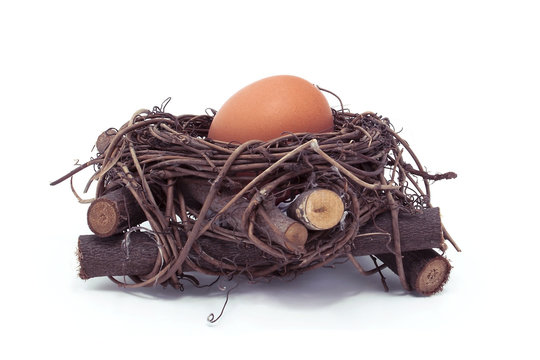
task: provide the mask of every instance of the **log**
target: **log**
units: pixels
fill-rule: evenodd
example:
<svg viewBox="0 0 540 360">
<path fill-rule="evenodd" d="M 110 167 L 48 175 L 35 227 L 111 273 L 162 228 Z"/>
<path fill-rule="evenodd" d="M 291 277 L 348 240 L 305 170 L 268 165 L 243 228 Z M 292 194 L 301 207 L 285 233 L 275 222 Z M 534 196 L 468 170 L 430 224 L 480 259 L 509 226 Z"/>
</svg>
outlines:
<svg viewBox="0 0 540 360">
<path fill-rule="evenodd" d="M 338 194 L 333 191 L 326 189 L 313 189 L 300 194 L 290 205 L 287 212 L 289 216 L 301 222 L 310 230 L 324 230 L 329 229 L 337 225 L 343 217 L 344 209 L 344 205 L 342 200 Z"/>
<path fill-rule="evenodd" d="M 447 259 L 432 249 L 425 249 L 421 250 L 413 251 L 402 253 L 404 269 L 407 281 L 410 287 L 422 295 L 429 296 L 441 291 L 444 285 L 447 281 L 452 267 Z M 395 273 L 397 274 L 397 268 L 394 254 L 378 254 L 377 257 Z"/>
<path fill-rule="evenodd" d="M 444 246 L 444 240 L 439 208 L 424 209 L 421 213 L 411 214 L 399 212 L 399 227 L 401 247 L 402 252 L 432 248 L 440 248 Z M 389 211 L 376 217 L 374 221 L 365 225 L 359 230 L 355 244 L 361 244 L 360 253 L 355 253 L 355 255 L 372 255 L 384 253 L 389 253 L 393 251 L 392 244 L 393 240 L 392 229 L 392 218 Z"/>
<path fill-rule="evenodd" d="M 112 128 L 107 130 L 100 134 L 96 141 L 95 145 L 98 152 L 99 153 L 104 154 L 107 149 L 112 141 L 117 132 L 117 130 Z"/>
<path fill-rule="evenodd" d="M 134 232 L 130 234 L 127 242 L 125 234 L 116 235 L 105 239 L 99 237 L 95 235 L 84 235 L 79 237 L 78 245 L 79 277 L 86 280 L 90 278 L 102 276 L 142 276 L 150 273 L 158 259 L 159 253 L 156 243 L 151 237 L 144 233 L 138 232 Z"/>
<path fill-rule="evenodd" d="M 308 231 L 302 224 L 286 216 L 273 204 L 267 202 L 263 205 L 263 209 L 259 209 L 255 220 L 260 231 L 272 238 L 272 240 L 292 251 L 298 253 L 305 253 L 305 248 L 304 247 L 308 237 Z"/>
<path fill-rule="evenodd" d="M 263 203 L 263 209 L 259 208 L 255 221 L 259 231 L 264 234 L 275 242 L 296 253 L 302 253 L 305 251 L 304 246 L 308 238 L 308 231 L 302 224 L 292 219 L 285 215 L 271 202 L 267 201 Z M 191 198 L 201 205 L 205 200 L 210 188 L 209 184 L 196 179 L 189 179 L 180 182 L 180 187 L 185 197 Z M 243 231 L 241 222 L 243 215 L 249 204 L 246 199 L 240 198 L 232 207 L 220 216 L 234 229 Z M 221 194 L 217 194 L 211 204 L 209 209 L 216 213 L 220 211 L 233 197 L 233 195 Z"/>
<path fill-rule="evenodd" d="M 130 227 L 140 224 L 146 220 L 145 214 L 129 190 L 123 186 L 98 198 L 92 202 L 87 212 L 87 222 L 91 231 L 95 234 L 104 238 L 120 233 Z"/>
<path fill-rule="evenodd" d="M 104 154 L 107 149 L 114 138 L 118 132 L 119 131 L 114 128 L 110 128 L 105 131 L 101 133 L 98 137 L 96 141 L 95 146 L 98 152 L 99 153 Z M 130 125 L 130 121 L 129 121 L 125 123 L 120 127 L 120 130 L 122 130 L 128 126 Z"/>
<path fill-rule="evenodd" d="M 105 239 L 100 238 L 94 235 L 84 235 L 79 237 L 80 277 L 86 279 L 101 276 L 144 275 L 150 272 L 158 259 L 159 253 L 155 242 L 147 233 L 132 232 L 128 243 L 129 258 L 126 258 L 126 250 L 122 246 L 125 235 L 118 235 Z M 425 249 L 440 248 L 442 244 L 442 228 L 438 208 L 432 208 L 415 215 L 400 214 L 401 245 L 404 252 Z M 201 236 L 197 241 L 201 248 L 212 257 L 219 259 L 233 259 L 239 265 L 266 265 L 270 263 L 260 250 L 249 244 L 239 245 L 235 243 Z M 359 236 L 352 241 L 351 252 L 354 256 L 384 254 L 389 252 L 388 245 L 390 237 L 381 235 L 373 234 L 374 230 L 379 232 L 384 231 L 391 234 L 391 214 L 387 212 L 378 216 L 375 220 L 379 229 L 372 224 L 366 225 L 360 229 Z M 184 272 L 192 270 L 184 264 Z"/>
</svg>

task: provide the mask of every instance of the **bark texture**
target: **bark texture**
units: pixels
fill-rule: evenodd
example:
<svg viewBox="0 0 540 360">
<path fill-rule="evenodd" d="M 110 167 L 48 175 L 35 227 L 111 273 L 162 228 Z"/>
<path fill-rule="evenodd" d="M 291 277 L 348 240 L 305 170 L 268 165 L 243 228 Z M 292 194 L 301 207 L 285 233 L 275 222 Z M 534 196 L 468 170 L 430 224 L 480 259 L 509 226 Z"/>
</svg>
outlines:
<svg viewBox="0 0 540 360">
<path fill-rule="evenodd" d="M 138 232 L 134 232 L 129 235 L 127 242 L 125 234 L 121 234 L 104 239 L 94 235 L 83 235 L 79 237 L 80 277 L 84 279 L 101 276 L 118 276 L 127 275 L 140 276 L 150 273 L 154 267 L 161 259 L 157 244 L 149 234 Z M 412 215 L 400 214 L 401 245 L 404 252 L 427 249 L 438 248 L 442 246 L 442 232 L 439 211 L 438 207 L 424 210 L 421 214 Z M 266 256 L 255 246 L 245 243 L 236 243 L 202 236 L 198 239 L 197 243 L 204 252 L 215 258 L 226 259 L 231 262 L 243 266 L 258 266 L 272 264 L 272 260 Z M 389 213 L 383 213 L 376 218 L 374 223 L 362 227 L 351 245 L 351 254 L 355 256 L 367 255 L 388 254 L 392 241 L 391 234 L 391 226 L 392 220 Z M 385 255 L 381 255 L 381 259 L 392 269 L 392 262 Z M 193 270 L 186 264 L 183 271 Z M 210 265 L 201 260 L 198 265 Z"/>
</svg>

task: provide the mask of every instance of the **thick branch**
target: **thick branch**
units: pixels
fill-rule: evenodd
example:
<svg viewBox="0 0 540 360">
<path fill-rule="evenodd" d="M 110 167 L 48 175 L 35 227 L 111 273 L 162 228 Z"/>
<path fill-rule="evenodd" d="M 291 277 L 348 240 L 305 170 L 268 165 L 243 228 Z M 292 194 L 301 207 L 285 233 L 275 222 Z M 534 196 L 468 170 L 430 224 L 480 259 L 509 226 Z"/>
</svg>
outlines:
<svg viewBox="0 0 540 360">
<path fill-rule="evenodd" d="M 272 203 L 265 202 L 263 208 L 259 208 L 257 212 L 256 223 L 259 231 L 277 243 L 292 251 L 302 253 L 308 237 L 307 229 L 300 223 L 286 216 Z M 232 207 L 220 216 L 225 221 L 236 230 L 243 231 L 242 224 L 242 216 L 248 207 L 249 203 L 246 199 L 240 197 Z M 204 202 L 209 190 L 208 184 L 195 179 L 181 181 L 181 186 L 184 196 L 191 198 L 200 204 Z M 210 206 L 210 210 L 216 213 L 223 209 L 233 196 L 224 194 L 217 194 Z"/>
<path fill-rule="evenodd" d="M 301 222 L 311 230 L 324 230 L 329 229 L 337 225 L 343 217 L 344 209 L 344 205 L 342 200 L 338 194 L 333 191 L 326 189 L 312 189 L 299 195 L 288 208 L 288 215 L 293 218 Z"/>
<path fill-rule="evenodd" d="M 144 213 L 133 196 L 126 187 L 121 187 L 104 195 L 93 201 L 90 206 L 87 213 L 87 220 L 90 230 L 100 237 L 108 237 L 112 235 L 120 233 L 131 226 L 137 225 L 146 220 Z"/>
<path fill-rule="evenodd" d="M 425 249 L 423 250 L 412 251 L 403 253 L 403 263 L 406 276 L 410 286 L 420 294 L 429 296 L 442 290 L 443 286 L 447 282 L 451 269 L 451 265 L 447 259 L 431 249 Z M 397 273 L 397 268 L 394 254 L 378 254 L 377 257 L 382 261 L 395 273 Z"/>
<path fill-rule="evenodd" d="M 157 261 L 160 261 L 159 251 L 156 243 L 151 237 L 144 233 L 136 232 L 132 232 L 127 240 L 125 234 L 117 235 L 104 239 L 94 235 L 84 235 L 79 237 L 78 246 L 78 255 L 80 268 L 79 275 L 82 279 L 87 279 L 102 276 L 111 276 L 134 275 L 142 276 L 150 273 Z"/>
<path fill-rule="evenodd" d="M 409 214 L 402 212 L 399 213 L 399 226 L 401 249 L 403 251 L 408 251 L 432 248 L 440 248 L 443 244 L 443 235 L 439 208 L 428 208 L 417 214 Z M 385 212 L 377 217 L 372 221 L 360 228 L 356 239 L 353 246 L 358 248 L 352 251 L 354 255 L 373 255 L 383 253 L 389 253 L 393 252 L 393 237 L 392 218 L 390 212 Z"/>
<path fill-rule="evenodd" d="M 129 240 L 126 248 L 125 235 L 119 235 L 105 239 L 92 235 L 79 236 L 80 276 L 85 279 L 100 276 L 139 275 L 149 274 L 156 262 L 161 260 L 157 245 L 149 234 L 135 232 L 130 234 Z M 442 232 L 439 212 L 439 208 L 425 209 L 423 213 L 414 215 L 400 214 L 400 223 L 401 243 L 403 252 L 416 250 L 438 248 L 442 246 Z M 228 259 L 239 266 L 268 265 L 272 262 L 257 248 L 249 244 L 238 244 L 217 239 L 212 239 L 205 237 L 200 237 L 197 241 L 203 250 L 215 259 Z M 355 256 L 389 253 L 388 244 L 391 244 L 392 219 L 389 213 L 383 213 L 375 219 L 376 226 L 372 223 L 361 228 L 357 237 L 353 240 L 351 253 Z M 191 271 L 184 264 L 184 271 Z"/>
</svg>

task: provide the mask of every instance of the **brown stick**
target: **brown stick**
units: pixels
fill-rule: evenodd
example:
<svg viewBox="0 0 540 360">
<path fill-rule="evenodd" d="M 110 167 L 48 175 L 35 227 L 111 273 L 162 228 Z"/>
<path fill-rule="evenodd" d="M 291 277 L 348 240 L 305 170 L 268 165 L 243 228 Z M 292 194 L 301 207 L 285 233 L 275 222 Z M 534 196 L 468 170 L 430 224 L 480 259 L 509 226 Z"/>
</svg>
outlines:
<svg viewBox="0 0 540 360">
<path fill-rule="evenodd" d="M 304 252 L 304 246 L 308 237 L 307 229 L 300 223 L 284 215 L 273 203 L 265 202 L 262 208 L 257 211 L 256 223 L 258 230 L 277 243 L 292 251 L 300 253 Z M 197 180 L 185 180 L 181 182 L 181 186 L 184 196 L 190 197 L 201 205 L 204 201 L 210 187 L 206 184 Z M 245 199 L 241 198 L 227 211 L 221 215 L 224 220 L 235 229 L 242 231 L 242 216 L 250 203 Z M 218 212 L 232 199 L 232 195 L 217 194 L 210 206 L 210 210 L 214 212 Z"/>
<path fill-rule="evenodd" d="M 88 209 L 87 216 L 87 222 L 92 232 L 101 237 L 108 237 L 112 235 L 120 233 L 128 228 L 139 224 L 146 220 L 144 213 L 133 196 L 127 188 L 121 187 L 104 195 L 93 201 Z"/>
<path fill-rule="evenodd" d="M 113 137 L 117 134 L 117 130 L 112 128 L 107 130 L 100 134 L 96 141 L 96 148 L 99 154 L 100 153 L 104 153 L 107 149 L 111 142 Z"/>
<path fill-rule="evenodd" d="M 100 134 L 96 141 L 96 148 L 99 154 L 100 153 L 104 153 L 107 149 L 113 140 L 113 139 L 118 132 L 119 131 L 114 128 L 110 128 Z M 129 126 L 131 121 L 124 123 L 120 128 L 121 131 Z"/>
<path fill-rule="evenodd" d="M 156 242 L 151 237 L 144 233 L 136 232 L 132 232 L 126 242 L 126 235 L 116 235 L 105 240 L 94 235 L 84 235 L 79 237 L 78 246 L 78 256 L 80 268 L 79 274 L 80 278 L 85 279 L 102 276 L 142 276 L 150 273 L 153 269 L 157 261 L 161 260 Z"/>
<path fill-rule="evenodd" d="M 333 191 L 326 189 L 312 189 L 299 195 L 288 208 L 288 215 L 304 224 L 309 230 L 324 230 L 329 229 L 337 225 L 343 217 L 344 209 L 344 205 L 342 200 L 338 194 Z"/>
<path fill-rule="evenodd" d="M 402 261 L 401 236 L 399 228 L 399 208 L 393 196 L 390 192 L 386 192 L 386 195 L 392 217 L 393 224 L 392 226 L 393 244 L 394 246 L 392 252 L 395 256 L 396 262 L 397 273 L 399 276 L 402 286 L 406 290 L 410 290 L 407 280 Z M 384 174 L 379 174 L 380 179 L 382 184 L 387 184 L 387 182 L 383 175 Z"/>
<path fill-rule="evenodd" d="M 126 246 L 122 247 L 123 240 L 126 235 L 119 235 L 105 239 L 92 235 L 79 236 L 80 277 L 84 279 L 100 276 L 144 275 L 149 273 L 157 263 L 161 261 L 157 245 L 149 234 L 135 232 L 130 234 L 127 249 L 129 249 L 129 259 L 126 254 Z M 439 212 L 439 208 L 431 208 L 423 211 L 423 213 L 414 215 L 400 214 L 400 227 L 402 247 L 403 251 L 437 248 L 442 246 L 442 232 Z M 391 243 L 392 219 L 388 211 L 376 217 L 376 227 L 372 222 L 360 228 L 358 236 L 353 240 L 351 254 L 357 256 L 375 254 L 382 254 L 390 252 L 387 244 Z M 265 255 L 254 246 L 247 245 L 240 248 L 237 244 L 217 239 L 212 239 L 205 237 L 200 237 L 197 241 L 203 250 L 215 259 L 230 259 L 240 266 L 254 265 L 263 266 L 271 264 Z M 192 271 L 184 263 L 184 271 Z"/>
<path fill-rule="evenodd" d="M 440 292 L 447 281 L 452 267 L 447 259 L 431 249 L 420 250 L 403 253 L 403 264 L 405 273 L 410 286 L 420 294 L 428 296 Z M 382 261 L 395 273 L 397 273 L 397 268 L 394 254 L 378 254 L 377 257 Z"/>
<path fill-rule="evenodd" d="M 403 251 L 409 251 L 432 248 L 441 248 L 444 242 L 439 208 L 424 209 L 421 213 L 415 214 L 399 213 L 399 226 L 401 249 Z M 393 250 L 393 219 L 390 212 L 385 212 L 377 217 L 372 221 L 360 228 L 357 237 L 354 242 L 354 246 L 358 245 L 361 247 L 352 253 L 355 255 L 372 255 L 384 253 L 391 253 Z"/>
</svg>

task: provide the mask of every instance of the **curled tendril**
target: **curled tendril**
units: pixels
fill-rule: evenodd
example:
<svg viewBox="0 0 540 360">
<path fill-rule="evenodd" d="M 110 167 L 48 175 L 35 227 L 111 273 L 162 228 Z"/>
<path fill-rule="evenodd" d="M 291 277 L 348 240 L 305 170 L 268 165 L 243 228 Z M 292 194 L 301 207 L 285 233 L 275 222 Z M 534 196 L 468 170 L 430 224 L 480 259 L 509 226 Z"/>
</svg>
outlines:
<svg viewBox="0 0 540 360">
<path fill-rule="evenodd" d="M 225 301 L 220 312 L 220 313 L 216 318 L 214 314 L 215 313 L 210 313 L 207 318 L 207 321 L 212 324 L 216 322 L 221 318 L 223 314 L 227 304 L 229 300 L 229 298 L 231 291 L 235 289 L 238 285 L 238 283 L 234 285 L 234 286 L 227 290 L 226 297 Z"/>
</svg>

